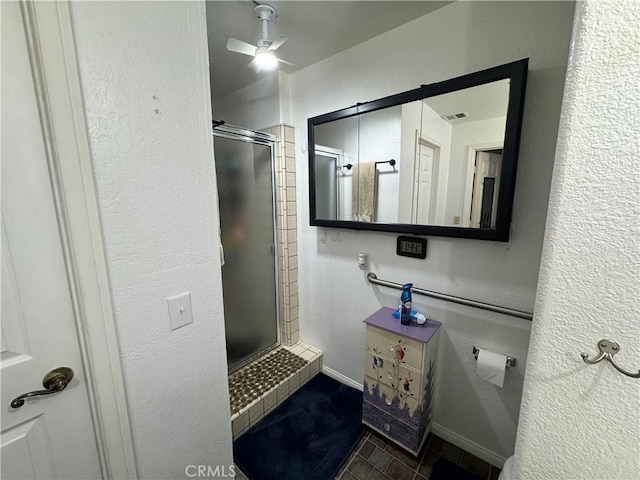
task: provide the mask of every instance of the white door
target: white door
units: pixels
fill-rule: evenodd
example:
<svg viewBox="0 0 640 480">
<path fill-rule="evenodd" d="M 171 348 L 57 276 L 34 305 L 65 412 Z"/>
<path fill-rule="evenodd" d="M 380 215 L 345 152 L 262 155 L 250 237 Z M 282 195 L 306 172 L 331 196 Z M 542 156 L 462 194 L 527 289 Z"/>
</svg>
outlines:
<svg viewBox="0 0 640 480">
<path fill-rule="evenodd" d="M 471 210 L 471 228 L 480 228 L 481 221 L 483 213 L 483 203 L 485 179 L 488 177 L 495 179 L 493 193 L 490 199 L 491 207 L 490 211 L 485 212 L 485 214 L 490 214 L 490 228 L 495 228 L 499 183 L 502 159 L 502 155 L 497 153 L 478 151 L 476 155 L 476 161 Z"/>
<path fill-rule="evenodd" d="M 1 2 L 2 32 L 2 146 L 1 151 L 2 283 L 0 372 L 2 385 L 1 448 L 1 478 L 6 479 L 24 478 L 77 479 L 102 478 L 82 364 L 53 199 L 21 12 L 18 2 Z M 55 394 L 27 399 L 22 408 L 12 408 L 10 404 L 15 397 L 31 391 L 43 389 L 42 378 L 50 369 L 65 365 L 73 369 L 75 376 L 64 390 Z"/>
<path fill-rule="evenodd" d="M 414 180 L 414 193 L 413 197 L 414 213 L 411 223 L 435 225 L 435 215 L 437 200 L 437 185 L 439 149 L 423 140 L 421 138 L 417 146 Z"/>
</svg>

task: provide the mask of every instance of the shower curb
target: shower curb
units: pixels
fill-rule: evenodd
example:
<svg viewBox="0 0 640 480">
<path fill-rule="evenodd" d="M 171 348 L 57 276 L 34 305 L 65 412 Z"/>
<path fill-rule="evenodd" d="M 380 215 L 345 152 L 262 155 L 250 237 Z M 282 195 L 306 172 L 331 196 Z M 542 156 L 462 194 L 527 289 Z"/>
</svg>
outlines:
<svg viewBox="0 0 640 480">
<path fill-rule="evenodd" d="M 257 363 L 278 355 L 283 356 L 282 349 L 295 355 L 300 361 L 294 360 L 296 367 L 295 371 L 289 374 L 278 383 L 267 390 L 235 413 L 231 413 L 232 431 L 234 441 L 259 421 L 315 375 L 322 371 L 323 352 L 318 348 L 300 342 L 291 346 L 282 346 L 230 375 L 230 383 L 235 379 L 255 367 Z M 232 391 L 230 386 L 230 395 L 233 399 L 238 397 Z"/>
</svg>

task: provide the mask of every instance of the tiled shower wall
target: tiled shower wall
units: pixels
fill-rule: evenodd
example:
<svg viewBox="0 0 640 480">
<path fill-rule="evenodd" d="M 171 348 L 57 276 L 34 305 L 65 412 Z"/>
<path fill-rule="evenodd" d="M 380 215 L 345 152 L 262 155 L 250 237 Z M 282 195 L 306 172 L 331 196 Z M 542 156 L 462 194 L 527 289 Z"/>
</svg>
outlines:
<svg viewBox="0 0 640 480">
<path fill-rule="evenodd" d="M 277 137 L 275 157 L 275 173 L 277 198 L 278 244 L 280 264 L 279 266 L 280 284 L 281 343 L 288 346 L 296 344 L 299 340 L 298 273 L 297 239 L 296 190 L 294 128 L 287 125 L 281 124 L 262 130 Z"/>
</svg>

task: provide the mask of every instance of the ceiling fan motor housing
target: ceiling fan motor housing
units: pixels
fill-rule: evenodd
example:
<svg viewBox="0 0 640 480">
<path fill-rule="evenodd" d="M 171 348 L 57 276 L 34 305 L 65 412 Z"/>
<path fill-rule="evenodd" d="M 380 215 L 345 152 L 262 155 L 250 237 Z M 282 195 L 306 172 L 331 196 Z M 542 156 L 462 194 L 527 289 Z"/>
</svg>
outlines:
<svg viewBox="0 0 640 480">
<path fill-rule="evenodd" d="M 263 47 L 268 48 L 273 42 L 269 39 L 268 24 L 276 18 L 277 14 L 276 10 L 268 4 L 255 6 L 254 8 L 254 12 L 257 18 L 261 20 L 262 32 L 261 38 L 257 42 L 257 47 Z"/>
<path fill-rule="evenodd" d="M 275 9 L 269 5 L 259 5 L 254 8 L 254 12 L 257 17 L 261 20 L 272 21 L 276 18 L 277 14 Z"/>
</svg>

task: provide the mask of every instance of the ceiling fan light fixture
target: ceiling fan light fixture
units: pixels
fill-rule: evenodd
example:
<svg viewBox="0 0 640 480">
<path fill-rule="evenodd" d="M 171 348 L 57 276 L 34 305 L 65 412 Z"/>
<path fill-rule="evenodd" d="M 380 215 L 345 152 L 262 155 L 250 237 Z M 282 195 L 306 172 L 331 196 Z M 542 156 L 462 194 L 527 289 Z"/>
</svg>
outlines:
<svg viewBox="0 0 640 480">
<path fill-rule="evenodd" d="M 288 40 L 287 36 L 278 36 L 275 40 L 271 40 L 269 34 L 269 22 L 273 21 L 277 16 L 275 9 L 268 5 L 257 5 L 254 10 L 257 17 L 261 21 L 262 33 L 255 46 L 244 41 L 233 38 L 227 38 L 227 50 L 249 56 L 254 58 L 247 66 L 257 73 L 264 71 L 275 71 L 279 63 L 281 63 L 292 66 L 296 65 L 276 57 L 275 51 L 283 45 Z"/>
<path fill-rule="evenodd" d="M 278 59 L 272 51 L 260 51 L 256 53 L 255 58 L 256 65 L 262 70 L 273 70 L 277 67 L 278 63 Z"/>
</svg>

